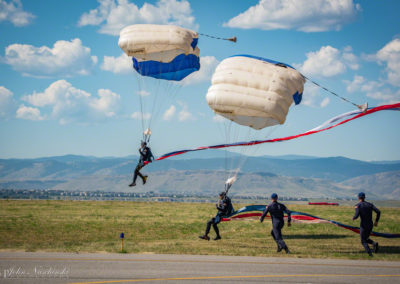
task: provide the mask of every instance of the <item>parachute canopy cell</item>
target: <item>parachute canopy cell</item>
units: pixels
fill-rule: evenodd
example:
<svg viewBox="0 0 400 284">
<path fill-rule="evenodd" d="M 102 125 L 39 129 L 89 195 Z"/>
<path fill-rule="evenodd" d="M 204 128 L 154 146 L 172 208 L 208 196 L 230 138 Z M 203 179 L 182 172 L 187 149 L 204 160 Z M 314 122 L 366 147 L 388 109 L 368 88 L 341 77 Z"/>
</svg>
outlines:
<svg viewBox="0 0 400 284">
<path fill-rule="evenodd" d="M 217 67 L 212 78 L 212 83 L 206 96 L 207 101 L 210 107 L 216 113 L 241 125 L 248 126 L 258 130 L 270 126 L 284 123 L 290 107 L 294 101 L 297 105 L 301 102 L 305 79 L 299 72 L 289 65 L 271 60 L 248 55 L 236 55 L 223 60 Z"/>
<path fill-rule="evenodd" d="M 199 55 L 200 51 L 197 46 L 198 40 L 198 34 L 193 31 L 176 26 L 168 25 L 159 25 L 142 24 L 128 26 L 121 30 L 118 45 L 128 56 L 132 56 L 133 66 L 136 71 L 143 76 L 148 76 L 159 79 L 172 80 L 179 81 L 200 68 Z"/>
</svg>

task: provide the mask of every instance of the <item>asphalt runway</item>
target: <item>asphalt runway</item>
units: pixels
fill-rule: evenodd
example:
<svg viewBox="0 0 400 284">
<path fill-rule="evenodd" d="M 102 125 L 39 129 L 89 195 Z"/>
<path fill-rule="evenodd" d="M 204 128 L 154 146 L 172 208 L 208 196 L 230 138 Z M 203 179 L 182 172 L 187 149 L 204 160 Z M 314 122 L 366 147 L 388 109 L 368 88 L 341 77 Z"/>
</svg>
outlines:
<svg viewBox="0 0 400 284">
<path fill-rule="evenodd" d="M 388 262 L 369 260 L 307 259 L 284 257 L 277 258 L 265 257 L 210 256 L 190 255 L 125 254 L 54 253 L 32 252 L 0 252 L 0 283 L 135 283 L 276 283 L 400 283 L 400 262 Z"/>
</svg>

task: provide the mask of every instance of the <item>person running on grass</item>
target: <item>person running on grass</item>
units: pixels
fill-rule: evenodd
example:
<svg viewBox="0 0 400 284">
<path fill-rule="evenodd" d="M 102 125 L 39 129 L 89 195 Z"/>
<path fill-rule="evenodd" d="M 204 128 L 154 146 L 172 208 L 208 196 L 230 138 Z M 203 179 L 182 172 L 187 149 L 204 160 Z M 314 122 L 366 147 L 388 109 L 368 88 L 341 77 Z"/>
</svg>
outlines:
<svg viewBox="0 0 400 284">
<path fill-rule="evenodd" d="M 373 226 L 378 226 L 378 222 L 380 218 L 381 213 L 379 209 L 375 207 L 372 203 L 365 201 L 365 193 L 361 191 L 358 195 L 359 203 L 355 207 L 355 214 L 353 218 L 353 221 L 360 217 L 360 233 L 361 243 L 365 249 L 369 256 L 373 256 L 370 248 L 368 244 L 373 244 L 373 252 L 377 254 L 379 247 L 378 242 L 372 241 L 369 237 L 372 231 Z M 373 224 L 372 217 L 372 211 L 375 211 L 376 215 L 375 221 Z"/>
<path fill-rule="evenodd" d="M 284 224 L 284 212 L 286 212 L 288 216 L 288 227 L 292 226 L 291 225 L 291 213 L 284 204 L 278 202 L 278 196 L 275 192 L 271 196 L 272 203 L 267 206 L 260 218 L 260 222 L 262 223 L 267 214 L 270 213 L 272 221 L 273 228 L 271 234 L 273 238 L 277 244 L 277 252 L 280 252 L 283 248 L 287 254 L 290 252 L 287 246 L 282 237 L 281 229 L 283 228 Z"/>
</svg>

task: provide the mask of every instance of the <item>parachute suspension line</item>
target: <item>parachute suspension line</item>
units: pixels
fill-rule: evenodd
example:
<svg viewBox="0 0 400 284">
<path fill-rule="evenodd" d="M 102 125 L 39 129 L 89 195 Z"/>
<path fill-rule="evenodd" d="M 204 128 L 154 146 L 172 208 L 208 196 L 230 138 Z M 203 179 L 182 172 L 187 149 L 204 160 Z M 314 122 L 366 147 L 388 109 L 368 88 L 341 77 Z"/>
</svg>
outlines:
<svg viewBox="0 0 400 284">
<path fill-rule="evenodd" d="M 307 77 L 303 74 L 301 74 L 304 78 L 310 82 L 326 91 L 331 94 L 341 99 L 342 100 L 355 106 L 359 109 L 364 113 L 365 113 L 368 108 L 368 103 L 365 103 L 361 105 L 359 105 L 349 100 L 342 96 L 341 96 L 334 92 L 319 84 L 311 79 Z"/>
<path fill-rule="evenodd" d="M 142 84 L 141 83 L 141 79 L 138 77 L 140 76 L 137 72 L 133 72 L 135 73 L 136 81 L 137 79 L 138 90 L 134 96 L 136 95 L 139 96 L 140 112 L 140 117 L 142 129 L 142 137 L 143 141 L 145 140 L 145 136 L 144 131 L 145 131 L 144 118 L 143 110 L 144 110 L 143 104 L 141 91 L 143 90 Z"/>
<path fill-rule="evenodd" d="M 258 151 L 262 144 L 257 144 L 250 147 L 240 147 L 239 155 L 241 156 L 237 157 L 235 164 L 237 168 L 233 169 L 233 159 L 231 162 L 231 170 L 226 181 L 225 185 L 225 189 L 228 190 L 233 184 L 237 179 L 238 174 L 240 172 L 250 156 L 252 156 Z M 250 138 L 249 141 L 255 141 L 257 137 L 257 130 L 252 130 L 254 129 L 247 128 L 246 137 Z M 278 127 L 278 125 L 274 126 L 269 128 L 268 134 L 267 132 L 265 136 L 261 136 L 265 139 L 268 139 Z M 232 142 L 237 142 L 237 138 Z"/>
<path fill-rule="evenodd" d="M 215 39 L 222 40 L 230 41 L 235 43 L 237 42 L 237 38 L 236 36 L 229 38 L 223 38 L 211 35 L 200 33 L 198 33 L 199 35 Z"/>
<path fill-rule="evenodd" d="M 149 126 L 150 127 L 153 121 L 158 119 L 164 107 L 175 101 L 177 95 L 183 84 L 176 82 L 174 77 L 170 83 L 165 83 L 164 80 L 155 80 L 154 86 L 155 86 L 154 98 L 151 111 L 151 116 Z M 181 62 L 181 65 L 177 65 L 179 70 L 183 63 Z M 160 72 L 162 71 L 160 66 Z"/>
</svg>

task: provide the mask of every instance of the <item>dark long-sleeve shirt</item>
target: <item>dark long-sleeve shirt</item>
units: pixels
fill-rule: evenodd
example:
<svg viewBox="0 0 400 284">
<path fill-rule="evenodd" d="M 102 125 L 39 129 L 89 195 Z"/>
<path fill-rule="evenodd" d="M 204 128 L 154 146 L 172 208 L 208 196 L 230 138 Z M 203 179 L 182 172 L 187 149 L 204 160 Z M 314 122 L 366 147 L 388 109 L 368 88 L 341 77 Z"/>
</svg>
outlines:
<svg viewBox="0 0 400 284">
<path fill-rule="evenodd" d="M 263 222 L 264 219 L 267 214 L 270 213 L 272 221 L 273 222 L 284 222 L 284 214 L 285 212 L 288 216 L 288 222 L 291 222 L 291 214 L 290 210 L 287 209 L 285 205 L 278 202 L 274 201 L 266 207 L 260 219 L 260 222 Z"/>
<path fill-rule="evenodd" d="M 217 206 L 217 210 L 223 215 L 228 215 L 232 213 L 233 212 L 233 208 L 231 200 L 228 196 L 227 196 L 218 202 Z"/>
<path fill-rule="evenodd" d="M 154 157 L 149 147 L 145 146 L 147 147 L 140 148 L 139 151 L 140 155 L 140 159 L 139 161 L 140 163 L 147 162 L 151 162 Z"/>
<path fill-rule="evenodd" d="M 378 222 L 380 218 L 380 214 L 381 214 L 380 210 L 377 208 L 371 203 L 364 201 L 360 201 L 355 207 L 355 214 L 352 220 L 356 220 L 359 216 L 360 218 L 360 226 L 364 228 L 372 228 L 373 224 L 372 219 L 372 211 L 375 211 L 376 215 L 375 223 L 376 222 Z"/>
</svg>

